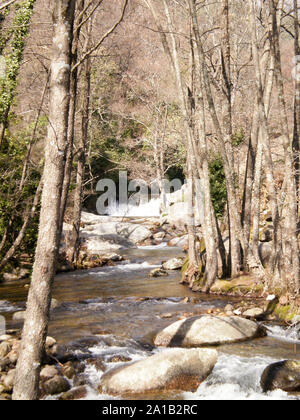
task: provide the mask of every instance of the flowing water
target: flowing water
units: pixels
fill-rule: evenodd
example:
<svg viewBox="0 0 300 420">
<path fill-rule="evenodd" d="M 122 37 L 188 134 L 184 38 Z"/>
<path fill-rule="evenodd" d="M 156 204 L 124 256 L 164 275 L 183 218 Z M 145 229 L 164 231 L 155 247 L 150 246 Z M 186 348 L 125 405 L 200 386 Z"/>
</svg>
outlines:
<svg viewBox="0 0 300 420">
<path fill-rule="evenodd" d="M 103 360 L 109 369 L 121 364 L 111 363 L 111 356 L 125 356 L 133 360 L 140 360 L 162 350 L 153 348 L 153 339 L 157 331 L 177 320 L 179 316 L 203 313 L 211 308 L 222 308 L 235 300 L 192 293 L 189 289 L 179 284 L 180 273 L 174 271 L 169 277 L 149 278 L 149 272 L 163 261 L 182 254 L 181 249 L 160 246 L 141 248 L 122 252 L 125 260 L 117 266 L 63 274 L 57 276 L 54 287 L 54 297 L 63 304 L 52 312 L 49 334 L 55 337 L 60 343 L 69 344 L 81 351 L 87 351 Z M 196 393 L 187 393 L 175 395 L 161 395 L 161 399 L 238 399 L 300 399 L 300 395 L 289 395 L 281 390 L 263 395 L 260 385 L 260 377 L 266 366 L 276 361 L 287 359 L 299 359 L 300 337 L 297 328 L 287 329 L 271 324 L 268 337 L 240 344 L 222 346 L 219 350 L 219 360 L 212 374 L 199 388 Z M 25 308 L 27 289 L 23 283 L 8 283 L 0 285 L 0 314 L 5 316 L 8 328 L 20 327 L 19 323 L 12 320 L 12 313 Z M 87 399 L 110 399 L 108 395 L 99 395 L 97 389 L 102 373 L 97 372 L 94 366 L 87 366 L 86 372 L 90 383 Z M 185 297 L 191 298 L 187 303 Z"/>
</svg>

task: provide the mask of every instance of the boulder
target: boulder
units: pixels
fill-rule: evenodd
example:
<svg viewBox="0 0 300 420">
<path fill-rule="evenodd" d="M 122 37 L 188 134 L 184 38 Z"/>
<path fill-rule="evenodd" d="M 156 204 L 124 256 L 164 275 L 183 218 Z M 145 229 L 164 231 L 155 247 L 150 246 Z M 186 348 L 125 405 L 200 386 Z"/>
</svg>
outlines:
<svg viewBox="0 0 300 420">
<path fill-rule="evenodd" d="M 3 381 L 3 383 L 6 388 L 6 389 L 11 390 L 13 389 L 15 378 L 16 373 L 16 369 L 11 369 L 5 377 Z"/>
<path fill-rule="evenodd" d="M 55 366 L 51 366 L 47 365 L 41 369 L 40 377 L 41 379 L 46 381 L 55 377 L 59 373 L 56 367 Z"/>
<path fill-rule="evenodd" d="M 87 226 L 81 230 L 81 237 L 88 240 L 92 237 L 105 237 L 110 235 L 119 237 L 125 239 L 131 243 L 137 244 L 144 241 L 152 236 L 151 230 L 147 227 L 140 224 L 134 223 L 123 223 L 119 221 L 104 221 L 97 224 Z"/>
<path fill-rule="evenodd" d="M 180 258 L 174 258 L 170 260 L 163 264 L 163 269 L 166 270 L 178 270 L 182 269 L 182 268 L 184 264 L 184 259 Z"/>
<path fill-rule="evenodd" d="M 156 240 L 163 240 L 165 238 L 166 234 L 165 232 L 159 232 L 155 234 L 154 233 L 153 238 Z"/>
<path fill-rule="evenodd" d="M 26 312 L 27 311 L 20 311 L 13 314 L 13 320 L 19 321 L 23 321 L 25 320 Z"/>
<path fill-rule="evenodd" d="M 155 268 L 157 269 L 152 270 L 149 275 L 150 277 L 154 278 L 163 277 L 167 277 L 168 275 L 168 273 L 164 270 L 160 268 Z"/>
<path fill-rule="evenodd" d="M 54 377 L 48 380 L 43 384 L 43 388 L 44 392 L 48 395 L 55 395 L 69 391 L 71 388 L 69 383 L 66 378 L 57 375 L 57 376 Z"/>
<path fill-rule="evenodd" d="M 75 369 L 72 363 L 73 362 L 67 362 L 62 368 L 62 372 L 64 376 L 71 380 L 72 379 L 75 377 L 76 373 Z"/>
<path fill-rule="evenodd" d="M 52 337 L 48 336 L 46 339 L 45 345 L 46 349 L 50 349 L 51 348 L 56 344 L 57 344 L 57 341 Z"/>
<path fill-rule="evenodd" d="M 266 335 L 266 332 L 256 323 L 246 319 L 238 317 L 199 316 L 177 321 L 159 333 L 154 340 L 156 346 L 171 347 L 198 347 L 218 345 L 240 342 Z"/>
<path fill-rule="evenodd" d="M 89 253 L 102 253 L 108 251 L 116 251 L 124 249 L 136 248 L 135 244 L 127 239 L 126 239 L 119 235 L 108 234 L 106 235 L 96 236 L 92 236 L 85 240 L 84 246 L 85 245 Z"/>
<path fill-rule="evenodd" d="M 264 310 L 260 308 L 253 308 L 248 310 L 243 313 L 243 316 L 251 318 L 253 318 L 261 316 L 264 312 Z"/>
<path fill-rule="evenodd" d="M 7 371 L 11 363 L 9 359 L 9 358 L 5 357 L 7 358 L 0 358 L 0 372 L 4 372 Z"/>
<path fill-rule="evenodd" d="M 85 386 L 81 386 L 72 389 L 64 393 L 59 399 L 65 401 L 79 400 L 85 398 L 87 395 L 87 389 Z"/>
<path fill-rule="evenodd" d="M 4 341 L 10 340 L 12 339 L 12 335 L 4 334 L 5 335 L 1 335 L 0 338 L 0 343 Z"/>
<path fill-rule="evenodd" d="M 300 392 L 300 361 L 282 361 L 269 365 L 265 370 L 261 378 L 261 385 L 263 392 L 267 392 L 275 390 L 280 389 L 286 392 Z"/>
<path fill-rule="evenodd" d="M 188 243 L 188 237 L 187 235 L 183 235 L 185 236 L 179 237 L 173 238 L 173 239 L 169 241 L 168 246 L 173 247 L 177 247 L 184 248 Z"/>
<path fill-rule="evenodd" d="M 19 276 L 13 273 L 4 273 L 3 276 L 4 281 L 8 281 L 7 282 L 11 281 L 15 281 L 19 280 Z"/>
<path fill-rule="evenodd" d="M 125 395 L 144 394 L 148 392 L 158 392 L 162 390 L 166 391 L 170 390 L 195 392 L 199 386 L 211 373 L 217 361 L 218 356 L 216 350 L 201 349 L 203 350 L 195 349 L 190 350 L 182 349 L 168 350 L 170 351 L 161 352 L 144 360 L 140 361 L 108 371 L 102 377 L 99 387 L 99 392 L 114 395 Z"/>
</svg>

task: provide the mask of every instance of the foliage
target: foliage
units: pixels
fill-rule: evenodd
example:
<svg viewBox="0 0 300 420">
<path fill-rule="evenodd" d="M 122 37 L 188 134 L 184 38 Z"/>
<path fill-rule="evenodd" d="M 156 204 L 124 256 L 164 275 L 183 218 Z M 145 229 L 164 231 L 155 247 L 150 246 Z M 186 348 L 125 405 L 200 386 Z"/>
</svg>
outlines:
<svg viewBox="0 0 300 420">
<path fill-rule="evenodd" d="M 17 84 L 17 79 L 25 45 L 25 41 L 29 31 L 29 26 L 33 11 L 35 0 L 25 0 L 16 5 L 16 12 L 12 24 L 6 37 L 10 38 L 9 48 L 4 53 L 6 64 L 6 77 L 0 80 L 0 123 L 6 123 L 8 113 L 13 102 L 15 91 Z M 3 48 L 3 44 L 5 36 L 2 33 L 0 43 Z"/>
<path fill-rule="evenodd" d="M 221 157 L 217 156 L 211 160 L 210 165 L 210 179 L 212 200 L 213 206 L 217 217 L 219 218 L 223 217 L 226 205 L 227 197 L 226 181 L 225 176 L 224 169 Z"/>
<path fill-rule="evenodd" d="M 234 147 L 238 147 L 245 142 L 245 133 L 243 129 L 238 129 L 232 136 L 232 144 Z"/>
</svg>

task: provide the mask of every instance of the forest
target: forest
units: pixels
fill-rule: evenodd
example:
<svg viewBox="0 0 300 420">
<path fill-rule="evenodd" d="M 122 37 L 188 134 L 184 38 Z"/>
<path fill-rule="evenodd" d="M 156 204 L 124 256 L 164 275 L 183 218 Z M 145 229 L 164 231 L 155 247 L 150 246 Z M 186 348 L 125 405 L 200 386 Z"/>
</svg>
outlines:
<svg viewBox="0 0 300 420">
<path fill-rule="evenodd" d="M 0 400 L 81 399 L 101 399 L 106 395 L 139 399 L 205 399 L 217 398 L 251 399 L 300 399 L 300 359 L 297 350 L 300 340 L 300 6 L 296 0 L 0 0 Z M 238 376 L 224 374 L 229 363 Z M 141 370 L 148 370 L 148 377 L 141 376 Z"/>
</svg>

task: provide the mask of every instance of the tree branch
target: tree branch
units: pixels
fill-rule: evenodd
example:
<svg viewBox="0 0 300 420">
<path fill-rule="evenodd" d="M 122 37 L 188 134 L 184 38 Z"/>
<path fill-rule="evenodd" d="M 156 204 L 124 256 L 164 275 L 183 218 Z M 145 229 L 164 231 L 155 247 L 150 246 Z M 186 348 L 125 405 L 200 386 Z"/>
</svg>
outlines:
<svg viewBox="0 0 300 420">
<path fill-rule="evenodd" d="M 129 0 L 125 0 L 123 6 L 121 15 L 118 21 L 107 31 L 96 45 L 89 50 L 83 54 L 82 58 L 73 66 L 72 71 L 72 72 L 79 66 L 94 52 L 100 47 L 106 38 L 113 33 L 123 20 L 124 18 L 127 7 Z"/>
</svg>

